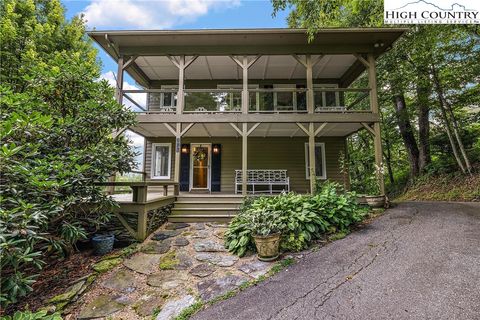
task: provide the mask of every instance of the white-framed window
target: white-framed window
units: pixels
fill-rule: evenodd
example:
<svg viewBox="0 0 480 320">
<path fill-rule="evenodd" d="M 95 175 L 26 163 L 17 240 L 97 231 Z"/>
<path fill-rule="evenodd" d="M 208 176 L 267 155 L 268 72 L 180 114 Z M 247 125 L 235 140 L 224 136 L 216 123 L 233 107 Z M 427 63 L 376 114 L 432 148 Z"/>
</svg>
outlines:
<svg viewBox="0 0 480 320">
<path fill-rule="evenodd" d="M 326 179 L 326 171 L 325 148 L 325 143 L 315 143 L 315 165 L 316 177 L 320 179 Z M 305 143 L 305 158 L 306 180 L 310 179 L 310 173 L 309 154 L 309 150 L 308 143 Z"/>
<path fill-rule="evenodd" d="M 171 143 L 153 143 L 152 146 L 151 179 L 170 179 L 171 173 Z"/>
</svg>

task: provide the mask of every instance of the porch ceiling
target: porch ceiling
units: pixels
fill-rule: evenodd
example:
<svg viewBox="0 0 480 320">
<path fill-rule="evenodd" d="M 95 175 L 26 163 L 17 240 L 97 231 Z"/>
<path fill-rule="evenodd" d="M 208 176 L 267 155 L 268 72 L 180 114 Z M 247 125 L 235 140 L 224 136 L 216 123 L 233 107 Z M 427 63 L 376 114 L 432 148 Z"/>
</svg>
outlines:
<svg viewBox="0 0 480 320">
<path fill-rule="evenodd" d="M 262 123 L 251 133 L 250 137 L 308 137 L 295 123 Z M 187 131 L 184 137 L 240 137 L 240 135 L 234 130 L 230 124 L 226 123 L 197 123 Z M 317 136 L 347 136 L 363 128 L 360 123 L 328 123 Z M 172 133 L 161 123 L 140 123 L 130 129 L 146 137 L 173 137 Z M 316 128 L 323 124 L 320 123 L 315 125 Z M 249 124 L 250 129 L 255 124 Z M 183 124 L 184 129 L 188 124 Z"/>
<path fill-rule="evenodd" d="M 282 57 L 272 57 L 276 55 L 287 56 L 293 54 L 321 54 L 326 55 L 316 67 L 314 77 L 318 79 L 327 78 L 338 79 L 341 84 L 347 86 L 366 68 L 352 57 L 351 53 L 373 53 L 376 58 L 387 50 L 407 30 L 403 28 L 351 28 L 347 29 L 332 28 L 319 30 L 314 39 L 310 43 L 305 29 L 263 29 L 183 30 L 91 31 L 87 34 L 102 47 L 116 61 L 120 55 L 140 57 L 125 70 L 142 86 L 151 87 L 153 81 L 167 79 L 174 80 L 178 78 L 178 73 L 166 56 L 171 55 L 200 55 L 197 65 L 187 69 L 187 79 L 225 79 L 233 74 L 236 80 L 241 74 L 227 56 L 232 55 L 269 55 L 273 58 L 264 57 L 251 71 L 251 79 L 275 79 L 304 78 L 302 67 L 296 66 L 294 61 L 285 65 Z M 331 55 L 340 55 L 330 58 Z"/>
<path fill-rule="evenodd" d="M 290 55 L 268 55 L 266 56 L 261 56 L 252 66 L 249 71 L 249 79 L 255 80 L 276 79 L 306 79 L 306 68 Z M 185 76 L 185 80 L 223 80 L 232 79 L 237 80 L 241 79 L 242 70 L 229 56 L 200 56 L 186 69 Z M 355 63 L 356 59 L 352 54 L 344 54 L 340 55 L 326 55 L 313 67 L 313 79 L 340 79 L 345 72 Z M 178 68 L 165 56 L 143 56 L 137 58 L 136 63 L 150 80 L 178 80 Z M 314 62 L 320 55 L 312 55 Z"/>
</svg>

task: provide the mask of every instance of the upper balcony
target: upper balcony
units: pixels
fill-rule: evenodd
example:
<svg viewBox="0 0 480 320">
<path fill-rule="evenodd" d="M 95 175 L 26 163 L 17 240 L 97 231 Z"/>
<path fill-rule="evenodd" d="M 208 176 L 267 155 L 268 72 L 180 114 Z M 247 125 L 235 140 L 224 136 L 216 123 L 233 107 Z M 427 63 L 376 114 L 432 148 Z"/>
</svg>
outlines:
<svg viewBox="0 0 480 320">
<path fill-rule="evenodd" d="M 123 96 L 135 105 L 134 112 L 146 114 L 191 114 L 242 113 L 242 89 L 230 88 L 228 89 L 183 89 L 184 103 L 184 110 L 178 110 L 178 89 L 169 89 L 123 90 Z M 307 88 L 265 88 L 259 89 L 253 88 L 248 90 L 248 113 L 253 114 L 307 113 Z M 322 88 L 315 88 L 313 96 L 315 113 L 325 113 L 329 112 L 342 113 L 371 112 L 369 98 L 370 88 L 346 88 L 324 87 Z"/>
<path fill-rule="evenodd" d="M 234 122 L 319 122 L 323 121 L 369 123 L 378 121 L 378 105 L 376 95 L 376 79 L 375 60 L 406 30 L 393 28 L 365 29 L 323 29 L 310 42 L 305 30 L 297 29 L 198 30 L 154 31 L 93 31 L 88 33 L 118 64 L 116 99 L 121 103 L 129 102 L 138 113 L 139 123 Z M 125 71 L 142 87 L 137 90 L 127 90 L 123 87 Z M 365 70 L 368 74 L 368 85 L 362 89 L 349 87 Z"/>
</svg>

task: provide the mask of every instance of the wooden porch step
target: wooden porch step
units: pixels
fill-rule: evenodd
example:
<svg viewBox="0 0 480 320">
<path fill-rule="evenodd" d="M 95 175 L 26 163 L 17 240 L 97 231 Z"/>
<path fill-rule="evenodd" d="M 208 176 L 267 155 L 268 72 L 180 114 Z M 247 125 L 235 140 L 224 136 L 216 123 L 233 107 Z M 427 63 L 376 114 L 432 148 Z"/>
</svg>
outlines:
<svg viewBox="0 0 480 320">
<path fill-rule="evenodd" d="M 183 201 L 185 202 L 176 202 L 175 204 L 175 208 L 182 209 L 196 208 L 200 209 L 215 208 L 224 208 L 235 209 L 235 210 L 239 209 L 239 208 L 241 204 L 239 203 L 235 203 L 223 201 L 214 201 L 206 202 L 208 201 L 200 202 L 193 202 L 187 201 L 189 202 Z"/>
<path fill-rule="evenodd" d="M 216 216 L 208 215 L 171 215 L 167 218 L 169 222 L 219 222 L 228 222 L 234 217 L 231 215 L 214 215 Z"/>
<path fill-rule="evenodd" d="M 177 196 L 177 198 L 176 202 L 179 203 L 234 203 L 241 204 L 243 201 L 243 197 L 234 197 L 230 196 L 220 197 L 193 197 L 191 196 L 187 197 L 181 196 Z"/>
<path fill-rule="evenodd" d="M 227 222 L 238 213 L 238 211 L 244 199 L 241 195 L 227 194 L 180 194 L 177 198 L 168 219 L 171 222 L 193 222 L 212 221 Z"/>
<path fill-rule="evenodd" d="M 238 211 L 238 209 L 234 208 L 178 208 L 174 207 L 171 212 L 170 216 L 181 215 L 223 215 L 221 214 L 228 215 L 236 215 Z"/>
</svg>

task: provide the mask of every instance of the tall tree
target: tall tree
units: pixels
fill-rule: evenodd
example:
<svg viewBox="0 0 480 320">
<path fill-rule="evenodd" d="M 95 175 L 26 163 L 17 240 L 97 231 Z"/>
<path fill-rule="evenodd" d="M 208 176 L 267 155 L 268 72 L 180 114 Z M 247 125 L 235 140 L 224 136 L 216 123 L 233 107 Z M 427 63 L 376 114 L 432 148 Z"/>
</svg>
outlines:
<svg viewBox="0 0 480 320">
<path fill-rule="evenodd" d="M 465 117 L 465 110 L 474 110 L 479 103 L 480 96 L 473 93 L 479 91 L 479 71 L 480 49 L 477 26 L 457 26 L 423 25 L 421 26 L 409 26 L 409 29 L 390 51 L 386 52 L 378 62 L 378 79 L 381 101 L 381 109 L 384 111 L 390 108 L 396 111 L 385 113 L 395 118 L 406 155 L 409 160 L 410 174 L 412 178 L 428 170 L 432 159 L 440 159 L 432 154 L 432 125 L 434 134 L 447 134 L 450 139 L 453 158 L 457 160 L 459 169 L 474 170 L 469 157 L 470 139 L 465 146 L 465 136 L 469 134 L 469 130 L 476 130 L 468 121 L 472 117 Z M 305 27 L 310 37 L 314 37 L 317 30 L 324 27 L 383 27 L 383 0 L 346 0 L 324 1 L 272 0 L 274 14 L 289 7 L 291 9 L 288 19 L 290 27 Z M 391 123 L 389 118 L 383 117 L 384 123 Z M 390 139 L 385 147 L 390 148 L 392 144 Z M 432 70 L 436 70 L 436 81 Z M 443 151 L 435 147 L 436 152 Z M 449 125 L 442 126 L 441 122 Z M 399 167 L 398 172 L 404 171 Z"/>
<path fill-rule="evenodd" d="M 64 16 L 64 9 L 58 0 L 5 0 L 1 2 L 0 33 L 0 95 L 0 136 L 2 143 L 0 169 L 0 252 L 1 284 L 0 301 L 3 306 L 16 301 L 18 297 L 28 293 L 42 266 L 47 262 L 69 253 L 74 247 L 75 242 L 86 237 L 111 217 L 111 209 L 116 203 L 93 184 L 106 179 L 112 171 L 126 172 L 132 167 L 134 154 L 124 136 L 112 137 L 111 133 L 134 123 L 134 115 L 115 101 L 112 89 L 106 81 L 99 81 L 100 67 L 96 59 L 96 51 L 84 34 L 85 24 L 79 16 L 67 21 Z"/>
</svg>

